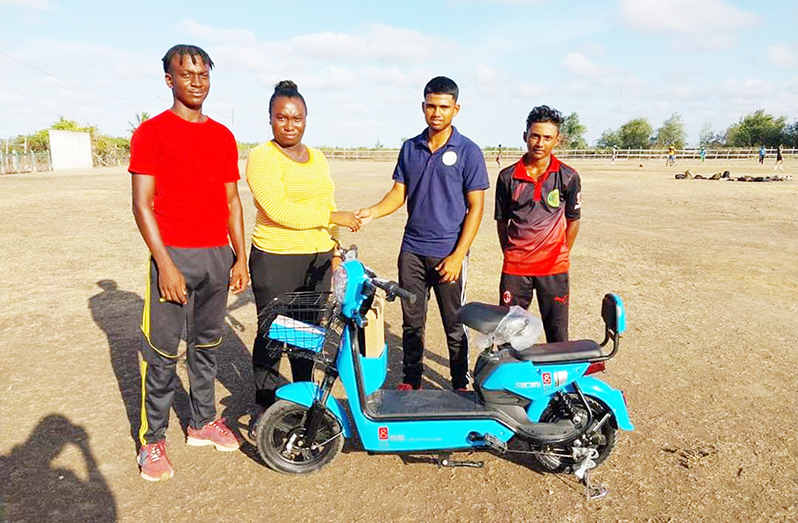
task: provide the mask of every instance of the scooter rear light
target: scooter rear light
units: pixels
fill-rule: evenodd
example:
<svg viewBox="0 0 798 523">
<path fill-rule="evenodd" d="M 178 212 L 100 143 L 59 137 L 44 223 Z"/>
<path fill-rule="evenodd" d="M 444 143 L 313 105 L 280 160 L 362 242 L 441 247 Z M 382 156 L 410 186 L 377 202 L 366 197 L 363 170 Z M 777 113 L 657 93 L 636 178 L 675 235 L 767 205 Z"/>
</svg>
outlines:
<svg viewBox="0 0 798 523">
<path fill-rule="evenodd" d="M 599 372 L 603 372 L 605 369 L 605 361 L 600 361 L 598 362 L 594 362 L 589 365 L 585 373 L 587 375 L 593 374 Z"/>
</svg>

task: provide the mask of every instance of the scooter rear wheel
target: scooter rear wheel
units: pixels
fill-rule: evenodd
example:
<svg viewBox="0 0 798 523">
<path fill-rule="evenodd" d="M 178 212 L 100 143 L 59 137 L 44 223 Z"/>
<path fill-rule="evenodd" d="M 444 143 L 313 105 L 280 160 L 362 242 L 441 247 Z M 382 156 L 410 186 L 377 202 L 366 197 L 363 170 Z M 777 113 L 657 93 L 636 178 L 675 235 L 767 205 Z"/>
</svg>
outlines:
<svg viewBox="0 0 798 523">
<path fill-rule="evenodd" d="M 277 471 L 290 474 L 303 474 L 315 472 L 332 461 L 340 451 L 343 445 L 343 438 L 338 420 L 328 412 L 325 412 L 314 442 L 304 441 L 305 424 L 309 410 L 307 407 L 280 399 L 261 415 L 257 429 L 257 445 L 260 456 L 269 467 Z"/>
<path fill-rule="evenodd" d="M 594 424 L 600 422 L 607 414 L 611 415 L 596 432 L 585 434 L 567 443 L 546 446 L 542 449 L 543 453 L 534 455 L 538 462 L 547 470 L 551 472 L 558 472 L 572 473 L 578 461 L 572 458 L 574 447 L 595 449 L 599 454 L 594 460 L 596 466 L 602 463 L 610 454 L 615 444 L 616 423 L 609 408 L 600 401 L 589 396 L 585 396 L 592 414 Z M 552 402 L 541 416 L 541 421 L 549 423 L 555 423 L 565 418 L 558 407 Z M 575 394 L 569 395 L 580 414 L 585 415 L 584 410 Z"/>
</svg>

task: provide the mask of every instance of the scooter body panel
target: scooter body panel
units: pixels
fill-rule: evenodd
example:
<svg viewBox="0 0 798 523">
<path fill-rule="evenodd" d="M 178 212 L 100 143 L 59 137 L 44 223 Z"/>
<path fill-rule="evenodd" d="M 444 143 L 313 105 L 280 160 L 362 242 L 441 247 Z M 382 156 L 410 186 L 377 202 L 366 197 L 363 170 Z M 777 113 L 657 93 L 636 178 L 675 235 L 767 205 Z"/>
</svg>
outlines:
<svg viewBox="0 0 798 523">
<path fill-rule="evenodd" d="M 321 393 L 319 388 L 315 383 L 307 382 L 297 382 L 284 385 L 276 391 L 276 396 L 281 399 L 295 403 L 310 408 L 316 399 L 321 397 Z M 348 438 L 352 436 L 352 427 L 348 416 L 343 408 L 336 398 L 331 395 L 327 398 L 326 407 L 338 420 L 341 426 L 344 437 Z"/>
<path fill-rule="evenodd" d="M 387 375 L 388 355 L 388 347 L 386 343 L 379 357 L 370 358 L 363 356 L 359 356 L 360 363 L 363 371 L 365 386 L 365 394 L 368 395 L 381 388 Z"/>
<path fill-rule="evenodd" d="M 363 358 L 358 355 L 360 362 L 354 361 L 350 333 L 347 328 L 342 336 L 337 365 L 339 376 L 345 390 L 354 422 L 364 448 L 374 452 L 403 452 L 466 449 L 482 447 L 482 443 L 469 441 L 469 435 L 476 433 L 480 435 L 488 433 L 502 441 L 508 441 L 514 432 L 494 419 L 426 419 L 423 412 L 418 412 L 418 417 L 412 420 L 390 421 L 369 418 L 364 412 L 359 393 L 355 365 L 367 360 L 378 360 L 387 366 L 387 357 L 373 358 Z M 362 366 L 363 373 L 367 372 L 367 368 Z"/>
<path fill-rule="evenodd" d="M 588 363 L 535 365 L 534 363 L 526 361 L 516 361 L 512 362 L 505 362 L 495 368 L 491 374 L 481 385 L 483 389 L 494 390 L 505 390 L 524 398 L 535 401 L 551 397 L 555 393 L 583 375 L 589 365 Z"/>
</svg>

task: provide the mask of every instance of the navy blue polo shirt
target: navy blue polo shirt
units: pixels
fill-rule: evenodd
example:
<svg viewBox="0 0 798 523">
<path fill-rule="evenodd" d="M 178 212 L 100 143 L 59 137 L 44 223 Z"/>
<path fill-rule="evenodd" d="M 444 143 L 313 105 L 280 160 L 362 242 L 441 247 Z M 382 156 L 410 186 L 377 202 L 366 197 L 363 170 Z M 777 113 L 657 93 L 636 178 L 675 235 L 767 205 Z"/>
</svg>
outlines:
<svg viewBox="0 0 798 523">
<path fill-rule="evenodd" d="M 442 258 L 452 253 L 458 241 L 467 210 L 466 194 L 471 191 L 488 189 L 489 183 L 485 161 L 480 147 L 452 127 L 452 133 L 446 144 L 433 153 L 429 149 L 425 131 L 403 143 L 392 180 L 405 185 L 406 191 L 408 219 L 405 228 L 401 250 L 424 256 Z"/>
</svg>

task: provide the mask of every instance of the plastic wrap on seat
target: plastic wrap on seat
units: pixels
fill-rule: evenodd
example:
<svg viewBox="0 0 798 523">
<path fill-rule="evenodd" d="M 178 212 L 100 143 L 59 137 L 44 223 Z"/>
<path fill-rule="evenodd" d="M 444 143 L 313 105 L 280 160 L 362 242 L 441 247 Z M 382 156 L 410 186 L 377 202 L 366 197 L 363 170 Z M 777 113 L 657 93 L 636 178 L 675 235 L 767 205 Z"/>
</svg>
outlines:
<svg viewBox="0 0 798 523">
<path fill-rule="evenodd" d="M 499 346 L 507 344 L 517 350 L 523 350 L 537 343 L 544 329 L 541 319 L 518 306 L 512 306 L 509 311 L 502 319 L 494 331 L 488 335 L 476 331 L 471 341 L 476 348 L 483 350 L 492 346 Z"/>
</svg>

